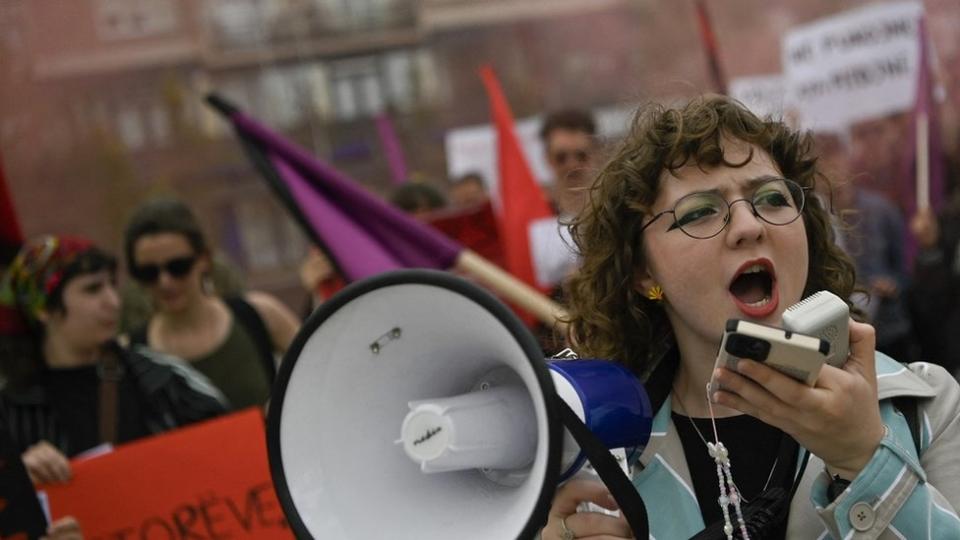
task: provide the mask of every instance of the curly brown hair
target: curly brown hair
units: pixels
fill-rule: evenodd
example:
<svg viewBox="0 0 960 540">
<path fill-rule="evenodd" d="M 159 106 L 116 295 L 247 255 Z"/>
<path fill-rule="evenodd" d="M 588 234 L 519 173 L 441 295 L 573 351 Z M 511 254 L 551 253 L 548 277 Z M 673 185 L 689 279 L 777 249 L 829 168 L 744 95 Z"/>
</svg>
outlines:
<svg viewBox="0 0 960 540">
<path fill-rule="evenodd" d="M 590 203 L 571 224 L 572 236 L 582 260 L 578 272 L 567 282 L 569 337 L 583 356 L 609 358 L 627 365 L 643 378 L 648 375 L 664 352 L 675 343 L 664 309 L 637 291 L 634 284 L 635 271 L 646 267 L 641 228 L 658 193 L 661 172 L 674 172 L 690 163 L 704 170 L 723 165 L 737 168 L 747 163 L 729 163 L 723 153 L 723 139 L 737 139 L 768 152 L 784 176 L 807 188 L 827 179 L 817 171 L 812 134 L 796 132 L 780 121 L 760 119 L 738 102 L 720 95 L 701 96 L 676 109 L 653 104 L 637 111 L 630 132 L 597 177 L 591 189 Z M 826 289 L 847 300 L 854 289 L 855 275 L 852 260 L 835 244 L 830 214 L 816 197 L 808 197 L 803 212 L 809 252 L 809 272 L 803 295 Z"/>
</svg>

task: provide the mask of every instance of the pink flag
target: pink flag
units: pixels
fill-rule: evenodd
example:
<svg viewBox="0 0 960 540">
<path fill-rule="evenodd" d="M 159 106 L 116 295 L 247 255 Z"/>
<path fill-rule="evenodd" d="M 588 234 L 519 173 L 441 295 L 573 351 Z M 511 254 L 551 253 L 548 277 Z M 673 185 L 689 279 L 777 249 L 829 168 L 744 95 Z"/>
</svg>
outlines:
<svg viewBox="0 0 960 540">
<path fill-rule="evenodd" d="M 402 147 L 398 138 L 392 121 L 386 113 L 380 113 L 375 119 L 378 135 L 391 172 L 391 177 L 394 184 L 399 185 L 405 183 L 408 179 L 408 173 L 403 151 Z"/>
</svg>

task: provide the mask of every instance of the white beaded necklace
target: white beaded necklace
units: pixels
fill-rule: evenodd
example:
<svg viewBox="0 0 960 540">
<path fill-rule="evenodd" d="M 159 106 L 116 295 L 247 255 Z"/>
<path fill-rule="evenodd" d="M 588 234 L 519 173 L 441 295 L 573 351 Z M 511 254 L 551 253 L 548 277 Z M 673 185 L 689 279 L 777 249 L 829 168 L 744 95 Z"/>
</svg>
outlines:
<svg viewBox="0 0 960 540">
<path fill-rule="evenodd" d="M 676 390 L 678 408 L 689 419 L 697 434 L 705 444 L 716 465 L 720 495 L 718 499 L 724 518 L 724 532 L 728 540 L 732 540 L 734 528 L 728 507 L 733 506 L 743 540 L 749 540 L 740 502 L 742 498 L 736 485 L 733 480 L 730 464 L 729 453 L 725 446 L 719 440 L 712 403 L 709 397 L 710 384 L 706 384 L 707 400 L 715 443 L 708 442 L 694 422 L 684 409 L 680 395 Z M 768 485 L 773 472 L 772 468 L 766 484 Z M 773 467 L 775 469 L 777 464 L 775 460 Z"/>
</svg>

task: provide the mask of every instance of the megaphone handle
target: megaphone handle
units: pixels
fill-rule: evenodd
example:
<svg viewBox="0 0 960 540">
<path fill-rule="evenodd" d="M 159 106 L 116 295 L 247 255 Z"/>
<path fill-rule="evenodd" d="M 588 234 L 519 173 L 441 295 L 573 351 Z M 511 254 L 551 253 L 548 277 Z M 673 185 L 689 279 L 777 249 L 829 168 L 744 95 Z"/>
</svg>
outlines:
<svg viewBox="0 0 960 540">
<path fill-rule="evenodd" d="M 647 513 L 642 499 L 634 486 L 605 445 L 592 433 L 563 399 L 558 396 L 553 396 L 559 409 L 562 422 L 572 435 L 618 504 L 633 532 L 635 539 L 649 539 L 649 529 Z"/>
</svg>

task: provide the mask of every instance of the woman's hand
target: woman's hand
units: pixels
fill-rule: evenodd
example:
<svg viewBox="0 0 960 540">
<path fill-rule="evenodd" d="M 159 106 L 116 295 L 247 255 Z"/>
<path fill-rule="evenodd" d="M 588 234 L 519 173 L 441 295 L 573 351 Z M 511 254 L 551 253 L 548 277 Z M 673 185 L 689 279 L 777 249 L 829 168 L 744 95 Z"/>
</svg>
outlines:
<svg viewBox="0 0 960 540">
<path fill-rule="evenodd" d="M 619 507 L 603 483 L 594 480 L 574 479 L 562 485 L 555 495 L 547 523 L 541 532 L 541 540 L 566 540 L 570 538 L 597 540 L 632 539 L 632 533 L 626 520 L 623 516 L 616 517 L 594 512 L 577 513 L 577 506 L 582 502 L 591 502 L 614 511 Z M 565 530 L 570 532 L 564 537 Z"/>
<path fill-rule="evenodd" d="M 67 516 L 51 523 L 47 530 L 47 534 L 40 539 L 42 540 L 83 540 L 83 535 L 79 524 L 75 518 L 71 516 Z"/>
<path fill-rule="evenodd" d="M 59 482 L 67 482 L 71 477 L 71 469 L 67 457 L 58 449 L 47 441 L 41 441 L 26 450 L 22 455 L 22 460 L 33 483 L 37 484 Z"/>
<path fill-rule="evenodd" d="M 722 368 L 718 370 L 718 380 L 725 389 L 714 393 L 715 403 L 742 411 L 784 431 L 824 461 L 831 473 L 852 480 L 872 457 L 884 435 L 884 426 L 879 413 L 875 361 L 875 333 L 872 326 L 850 320 L 850 356 L 842 369 L 824 364 L 814 388 L 809 387 L 763 364 L 748 360 L 740 360 L 737 367 L 741 374 Z"/>
</svg>

